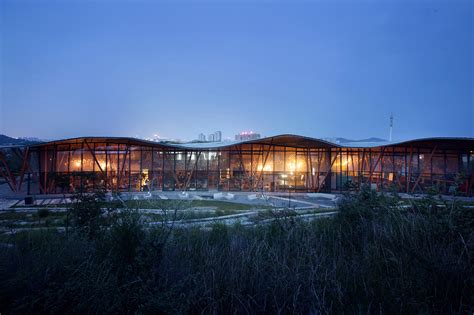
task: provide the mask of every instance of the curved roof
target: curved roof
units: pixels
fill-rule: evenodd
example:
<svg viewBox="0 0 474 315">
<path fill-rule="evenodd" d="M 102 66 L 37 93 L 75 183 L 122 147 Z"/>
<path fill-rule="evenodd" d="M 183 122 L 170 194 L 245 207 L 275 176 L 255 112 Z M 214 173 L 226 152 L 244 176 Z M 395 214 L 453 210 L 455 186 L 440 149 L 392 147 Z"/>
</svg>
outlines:
<svg viewBox="0 0 474 315">
<path fill-rule="evenodd" d="M 125 144 L 153 146 L 156 147 L 176 149 L 208 150 L 229 147 L 242 144 L 264 144 L 285 146 L 298 147 L 307 147 L 338 148 L 342 147 L 355 148 L 401 147 L 402 146 L 432 147 L 436 146 L 441 149 L 461 149 L 474 150 L 474 138 L 462 137 L 439 137 L 425 138 L 395 142 L 382 141 L 380 142 L 364 142 L 334 143 L 326 140 L 297 135 L 287 134 L 280 135 L 245 141 L 204 142 L 177 143 L 157 142 L 127 137 L 83 137 L 58 140 L 30 145 L 30 147 L 39 147 L 48 145 L 69 144 L 78 144 L 86 141 L 89 143 L 102 143 L 107 142 Z"/>
</svg>

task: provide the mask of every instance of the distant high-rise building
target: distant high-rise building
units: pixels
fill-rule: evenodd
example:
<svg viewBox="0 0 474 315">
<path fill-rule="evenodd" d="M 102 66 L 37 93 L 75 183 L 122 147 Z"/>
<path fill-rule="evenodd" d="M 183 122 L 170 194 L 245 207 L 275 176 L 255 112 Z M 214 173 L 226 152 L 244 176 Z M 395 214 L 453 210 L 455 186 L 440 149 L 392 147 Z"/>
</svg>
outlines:
<svg viewBox="0 0 474 315">
<path fill-rule="evenodd" d="M 215 135 L 215 140 L 213 141 L 220 142 L 222 141 L 222 133 L 221 131 L 217 131 L 213 134 Z"/>
<path fill-rule="evenodd" d="M 239 141 L 243 141 L 259 139 L 261 137 L 259 133 L 255 133 L 252 131 L 243 131 L 236 135 L 235 136 L 235 140 Z"/>
<path fill-rule="evenodd" d="M 208 142 L 221 142 L 222 140 L 222 132 L 220 131 L 215 131 L 215 132 L 210 134 L 206 137 L 203 133 L 200 133 L 198 136 L 198 141 L 203 142 L 207 141 Z"/>
</svg>

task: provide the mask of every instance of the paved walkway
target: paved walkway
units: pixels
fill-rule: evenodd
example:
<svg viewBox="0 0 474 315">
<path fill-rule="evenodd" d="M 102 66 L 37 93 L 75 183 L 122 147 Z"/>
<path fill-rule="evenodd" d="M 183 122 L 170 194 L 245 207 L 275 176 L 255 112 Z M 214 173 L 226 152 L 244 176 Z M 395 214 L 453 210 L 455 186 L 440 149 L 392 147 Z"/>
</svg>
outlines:
<svg viewBox="0 0 474 315">
<path fill-rule="evenodd" d="M 7 210 L 13 206 L 17 203 L 18 203 L 18 200 L 4 199 L 0 199 L 0 211 L 3 210 Z"/>
</svg>

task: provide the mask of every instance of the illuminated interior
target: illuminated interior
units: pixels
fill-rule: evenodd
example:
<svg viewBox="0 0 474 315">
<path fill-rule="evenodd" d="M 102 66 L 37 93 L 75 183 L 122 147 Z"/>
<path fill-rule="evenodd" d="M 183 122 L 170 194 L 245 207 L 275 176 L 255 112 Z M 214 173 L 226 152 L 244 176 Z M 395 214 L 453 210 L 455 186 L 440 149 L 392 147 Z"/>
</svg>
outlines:
<svg viewBox="0 0 474 315">
<path fill-rule="evenodd" d="M 279 136 L 212 147 L 195 147 L 184 145 L 162 144 L 126 138 L 83 138 L 58 141 L 30 147 L 30 188 L 33 193 L 50 193 L 66 191 L 92 191 L 100 186 L 110 191 L 135 191 L 176 190 L 202 191 L 323 192 L 355 190 L 365 184 L 379 191 L 421 192 L 436 186 L 441 193 L 458 189 L 468 192 L 472 190 L 474 159 L 474 140 L 428 140 L 407 142 L 388 146 L 360 147 L 346 147 L 315 139 L 296 136 Z M 60 177 L 67 180 L 68 186 L 58 184 Z"/>
</svg>

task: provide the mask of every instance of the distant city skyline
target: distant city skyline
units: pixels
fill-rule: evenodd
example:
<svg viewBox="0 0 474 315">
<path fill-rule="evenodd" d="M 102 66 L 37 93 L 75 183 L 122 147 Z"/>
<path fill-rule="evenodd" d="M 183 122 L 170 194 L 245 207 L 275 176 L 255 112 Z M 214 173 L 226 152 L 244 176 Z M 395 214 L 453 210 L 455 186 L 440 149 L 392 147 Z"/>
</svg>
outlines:
<svg viewBox="0 0 474 315">
<path fill-rule="evenodd" d="M 167 141 L 176 142 L 193 142 L 197 141 L 206 142 L 236 142 L 245 141 L 271 137 L 282 135 L 286 135 L 284 134 L 260 135 L 259 133 L 255 133 L 256 137 L 237 137 L 243 133 L 240 133 L 233 136 L 223 135 L 219 138 L 215 140 L 210 140 L 209 137 L 214 134 L 209 134 L 207 137 L 201 133 L 197 137 L 190 139 L 185 139 L 174 137 L 163 137 L 156 134 L 151 136 L 145 135 L 130 135 L 126 136 L 126 137 L 158 142 L 169 142 Z M 334 143 L 338 143 L 340 139 L 346 140 L 350 142 L 352 140 L 357 142 L 363 140 L 370 140 L 373 142 L 384 140 L 383 141 L 391 142 L 388 138 L 380 137 L 357 138 L 339 137 L 312 137 L 314 138 L 329 141 Z M 61 140 L 66 138 L 43 138 L 23 136 L 5 135 L 16 139 L 31 141 L 46 141 Z M 307 136 L 305 135 L 291 134 L 297 136 Z M 80 138 L 84 138 L 86 136 L 77 136 Z M 70 138 L 76 138 L 75 136 Z M 200 137 L 201 135 L 205 138 Z"/>
<path fill-rule="evenodd" d="M 325 1 L 291 3 L 286 1 L 272 3 L 264 1 L 223 3 L 213 2 L 194 2 L 22 1 L 0 1 L 0 133 L 16 137 L 33 137 L 53 139 L 87 136 L 110 136 L 151 137 L 155 134 L 168 138 L 194 140 L 199 133 L 222 132 L 222 138 L 232 138 L 241 130 L 254 130 L 264 136 L 295 134 L 317 138 L 334 137 L 361 139 L 372 137 L 388 139 L 391 112 L 394 116 L 393 141 L 425 137 L 446 136 L 474 137 L 473 52 L 473 21 L 474 3 L 470 1 Z"/>
</svg>

